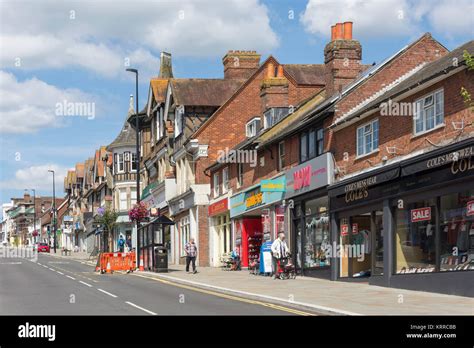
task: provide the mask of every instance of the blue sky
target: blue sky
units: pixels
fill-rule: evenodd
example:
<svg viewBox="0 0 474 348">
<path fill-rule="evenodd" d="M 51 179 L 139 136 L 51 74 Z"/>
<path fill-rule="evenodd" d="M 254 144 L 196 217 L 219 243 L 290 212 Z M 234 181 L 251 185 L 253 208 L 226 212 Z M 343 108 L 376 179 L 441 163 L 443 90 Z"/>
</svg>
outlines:
<svg viewBox="0 0 474 348">
<path fill-rule="evenodd" d="M 129 97 L 135 90 L 133 76 L 125 72 L 126 62 L 140 70 L 140 108 L 146 103 L 149 78 L 158 74 L 160 50 L 171 52 L 175 77 L 223 77 L 221 58 L 230 49 L 257 50 L 264 60 L 270 53 L 283 63 L 323 63 L 323 50 L 330 37 L 330 25 L 351 19 L 354 23 L 354 37 L 362 43 L 364 64 L 379 62 L 426 32 L 431 32 L 447 49 L 452 49 L 473 38 L 473 0 L 339 0 L 269 0 L 125 1 L 24 1 L 0 0 L 0 122 L 0 201 L 4 203 L 23 194 L 25 188 L 36 188 L 39 195 L 51 195 L 51 175 L 46 171 L 50 168 L 57 170 L 58 193 L 62 194 L 62 176 L 69 168 L 93 155 L 96 148 L 110 143 L 120 131 L 128 109 Z M 85 102 L 95 106 L 95 117 L 57 115 L 56 104 L 64 101 Z"/>
</svg>

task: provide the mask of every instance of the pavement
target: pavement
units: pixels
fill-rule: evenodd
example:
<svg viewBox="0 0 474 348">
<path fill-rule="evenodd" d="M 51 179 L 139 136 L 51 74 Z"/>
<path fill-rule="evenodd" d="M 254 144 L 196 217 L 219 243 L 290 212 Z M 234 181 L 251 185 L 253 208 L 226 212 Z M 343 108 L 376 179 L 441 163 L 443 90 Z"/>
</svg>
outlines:
<svg viewBox="0 0 474 348">
<path fill-rule="evenodd" d="M 190 274 L 186 273 L 183 265 L 171 265 L 169 273 L 159 273 L 141 272 L 153 277 L 235 295 L 285 305 L 289 305 L 304 310 L 314 310 L 322 314 L 335 315 L 474 315 L 474 299 L 469 297 L 456 296 L 375 286 L 368 283 L 333 281 L 308 277 L 300 277 L 288 280 L 281 280 L 263 276 L 253 275 L 246 271 L 224 271 L 218 268 L 210 267 L 200 267 L 197 274 Z"/>
<path fill-rule="evenodd" d="M 224 271 L 218 268 L 208 267 L 198 267 L 198 274 L 190 274 L 186 273 L 183 265 L 170 265 L 169 273 L 137 272 L 124 276 L 117 273 L 110 275 L 99 275 L 93 272 L 95 261 L 87 261 L 89 255 L 82 255 L 62 256 L 58 254 L 39 255 L 48 257 L 50 264 L 56 260 L 82 265 L 83 269 L 87 269 L 90 277 L 104 281 L 104 279 L 126 279 L 127 284 L 134 290 L 135 282 L 146 281 L 153 281 L 158 284 L 157 296 L 161 297 L 162 288 L 167 288 L 165 285 L 196 292 L 196 291 L 214 296 L 228 296 L 229 300 L 243 301 L 247 300 L 249 304 L 264 303 L 268 306 L 281 306 L 286 309 L 293 308 L 296 314 L 347 315 L 474 315 L 474 298 L 374 286 L 367 283 L 337 282 L 322 279 L 307 277 L 299 277 L 289 280 L 275 280 L 269 277 L 251 275 L 246 271 Z M 204 314 L 213 314 L 211 307 L 202 308 Z M 165 313 L 174 314 L 176 308 Z M 184 314 L 193 314 L 193 311 L 189 312 L 178 312 Z M 0 267 L 0 280 L 2 280 L 2 271 Z M 221 312 L 225 314 L 233 314 L 229 312 Z M 2 287 L 0 282 L 0 296 Z M 154 296 L 147 293 L 147 297 Z"/>
</svg>

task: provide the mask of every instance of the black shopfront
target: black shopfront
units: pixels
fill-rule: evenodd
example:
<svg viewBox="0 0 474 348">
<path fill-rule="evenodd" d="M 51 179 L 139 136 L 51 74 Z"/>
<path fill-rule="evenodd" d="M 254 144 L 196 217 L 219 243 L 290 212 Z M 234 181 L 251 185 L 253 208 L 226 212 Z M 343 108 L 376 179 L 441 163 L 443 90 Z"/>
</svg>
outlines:
<svg viewBox="0 0 474 348">
<path fill-rule="evenodd" d="M 174 222 L 164 215 L 159 216 L 154 218 L 150 221 L 141 225 L 138 229 L 138 240 L 139 256 L 141 260 L 137 260 L 139 265 L 143 259 L 143 266 L 145 270 L 157 272 L 166 272 L 168 265 L 168 248 L 166 244 L 166 232 L 169 226 L 174 225 Z"/>
<path fill-rule="evenodd" d="M 474 262 L 474 138 L 463 141 L 387 166 L 329 186 L 331 237 L 332 246 L 338 251 L 332 254 L 331 280 L 341 280 L 364 279 L 375 285 L 460 295 L 473 296 Z"/>
</svg>

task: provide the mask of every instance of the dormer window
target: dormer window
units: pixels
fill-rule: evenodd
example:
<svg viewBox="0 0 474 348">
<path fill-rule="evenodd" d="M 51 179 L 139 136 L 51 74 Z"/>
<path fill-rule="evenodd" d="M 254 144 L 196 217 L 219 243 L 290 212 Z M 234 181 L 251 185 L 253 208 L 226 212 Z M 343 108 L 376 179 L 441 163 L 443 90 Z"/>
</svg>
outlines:
<svg viewBox="0 0 474 348">
<path fill-rule="evenodd" d="M 264 129 L 270 128 L 284 118 L 289 114 L 289 108 L 287 107 L 275 107 L 267 110 L 264 114 Z"/>
<path fill-rule="evenodd" d="M 253 137 L 257 135 L 260 129 L 260 119 L 259 117 L 255 117 L 246 124 L 246 136 L 249 137 Z"/>
</svg>

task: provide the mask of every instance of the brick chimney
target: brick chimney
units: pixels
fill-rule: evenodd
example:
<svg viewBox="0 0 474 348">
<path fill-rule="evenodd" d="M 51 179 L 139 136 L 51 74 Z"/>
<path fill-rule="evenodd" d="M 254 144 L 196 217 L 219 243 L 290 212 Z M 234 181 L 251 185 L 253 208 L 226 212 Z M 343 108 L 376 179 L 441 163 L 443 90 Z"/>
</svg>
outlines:
<svg viewBox="0 0 474 348">
<path fill-rule="evenodd" d="M 231 50 L 224 56 L 222 60 L 224 67 L 224 79 L 246 79 L 252 75 L 259 67 L 260 61 L 260 55 L 253 51 L 233 51 Z"/>
<path fill-rule="evenodd" d="M 166 52 L 161 52 L 160 57 L 160 65 L 159 78 L 163 78 L 164 79 L 169 78 L 173 78 L 172 65 L 172 61 L 171 54 Z"/>
<path fill-rule="evenodd" d="M 260 95 L 262 106 L 262 113 L 270 108 L 277 107 L 288 107 L 288 87 L 289 83 L 283 73 L 283 66 L 279 65 L 275 66 L 273 62 L 269 62 L 265 74 L 265 78 L 262 82 Z"/>
<path fill-rule="evenodd" d="M 354 80 L 360 73 L 362 69 L 361 62 L 362 52 L 362 48 L 359 41 L 352 39 L 352 22 L 345 22 L 343 23 L 337 23 L 331 27 L 331 40 L 326 46 L 324 51 L 325 59 L 325 65 L 326 95 L 330 96 L 337 92 Z"/>
</svg>

